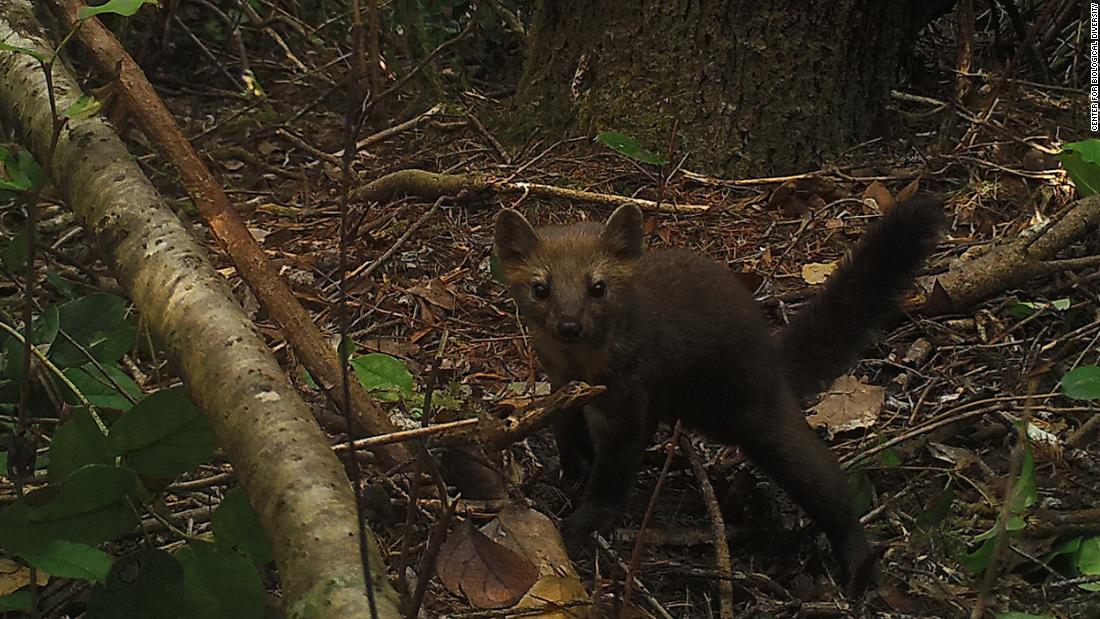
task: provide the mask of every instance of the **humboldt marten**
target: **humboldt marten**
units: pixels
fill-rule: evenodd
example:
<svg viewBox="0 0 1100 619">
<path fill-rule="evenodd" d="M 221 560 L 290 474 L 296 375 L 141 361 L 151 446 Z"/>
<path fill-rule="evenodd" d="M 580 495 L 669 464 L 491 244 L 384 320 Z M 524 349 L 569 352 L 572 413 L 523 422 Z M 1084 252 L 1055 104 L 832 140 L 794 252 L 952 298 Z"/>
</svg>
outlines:
<svg viewBox="0 0 1100 619">
<path fill-rule="evenodd" d="M 899 314 L 898 300 L 935 246 L 943 220 L 942 205 L 925 197 L 897 204 L 875 224 L 829 280 L 823 292 L 774 336 L 750 293 L 724 265 L 683 249 L 645 251 L 642 214 L 636 206 L 620 206 L 604 224 L 589 222 L 535 228 L 516 210 L 504 209 L 496 216 L 494 248 L 511 294 L 528 329 L 536 352 L 555 388 L 575 379 L 608 387 L 594 403 L 560 416 L 553 425 L 564 480 L 578 483 L 588 472 L 579 505 L 562 526 L 568 544 L 575 549 L 594 530 L 606 527 L 622 511 L 658 422 L 677 420 L 717 441 L 738 444 L 751 460 L 778 482 L 827 534 L 849 592 L 856 595 L 877 579 L 877 562 L 850 499 L 845 474 L 831 450 L 806 423 L 800 402 L 819 392 L 854 363 L 875 332 Z"/>
</svg>

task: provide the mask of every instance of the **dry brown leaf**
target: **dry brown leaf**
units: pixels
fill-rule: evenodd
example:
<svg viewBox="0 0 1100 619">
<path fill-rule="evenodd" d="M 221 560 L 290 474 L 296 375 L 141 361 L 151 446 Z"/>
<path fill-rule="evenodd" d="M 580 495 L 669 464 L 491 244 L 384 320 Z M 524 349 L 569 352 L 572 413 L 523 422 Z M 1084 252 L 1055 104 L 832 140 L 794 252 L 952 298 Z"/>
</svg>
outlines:
<svg viewBox="0 0 1100 619">
<path fill-rule="evenodd" d="M 514 605 L 531 589 L 538 577 L 538 569 L 529 561 L 515 552 L 490 539 L 467 520 L 454 529 L 442 546 L 436 564 L 436 573 L 442 583 L 453 593 L 464 595 L 473 606 L 480 608 L 505 608 Z"/>
<path fill-rule="evenodd" d="M 981 459 L 978 455 L 971 450 L 960 447 L 952 446 L 937 442 L 930 441 L 927 446 L 929 453 L 936 459 L 952 464 L 955 471 L 964 471 L 973 466 L 978 466 L 988 478 L 994 478 L 995 474 Z"/>
<path fill-rule="evenodd" d="M 558 529 L 548 517 L 536 510 L 519 506 L 510 506 L 502 510 L 495 519 L 483 527 L 482 531 L 491 539 L 516 552 L 538 567 L 538 581 L 517 604 L 515 608 L 532 608 L 556 604 L 584 603 L 589 601 L 589 597 L 566 551 Z M 533 615 L 545 619 L 571 619 L 588 617 L 591 611 L 587 603 Z"/>
<path fill-rule="evenodd" d="M 889 190 L 879 181 L 875 180 L 868 186 L 863 195 L 864 200 L 870 199 L 874 201 L 881 212 L 886 213 L 895 206 L 895 199 Z"/>
<path fill-rule="evenodd" d="M 875 422 L 884 405 L 884 392 L 881 387 L 863 384 L 851 375 L 845 375 L 836 380 L 825 397 L 813 409 L 813 413 L 807 419 L 811 426 L 824 428 L 830 437 L 837 433 L 871 427 Z"/>
<path fill-rule="evenodd" d="M 820 284 L 825 282 L 829 276 L 837 267 L 837 262 L 825 263 L 811 263 L 803 264 L 801 272 L 802 277 L 808 284 Z"/>
<path fill-rule="evenodd" d="M 436 278 L 428 281 L 426 285 L 419 285 L 411 287 L 406 291 L 436 306 L 446 310 L 451 311 L 455 309 L 455 293 L 444 283 L 440 279 Z"/>
<path fill-rule="evenodd" d="M 358 341 L 362 350 L 369 352 L 385 353 L 392 356 L 407 357 L 419 352 L 420 347 L 414 344 L 408 342 L 385 338 L 368 338 Z"/>
<path fill-rule="evenodd" d="M 5 596 L 18 590 L 30 583 L 30 571 L 28 567 L 10 559 L 4 558 L 0 558 L 0 596 Z M 36 580 L 39 586 L 43 586 L 47 584 L 50 576 L 39 569 Z"/>
<path fill-rule="evenodd" d="M 835 200 L 842 196 L 836 184 L 828 179 L 817 177 L 804 177 L 785 182 L 775 189 L 769 199 L 769 207 L 781 210 L 789 216 L 798 216 L 812 209 L 822 207 L 828 202 Z"/>
<path fill-rule="evenodd" d="M 923 304 L 923 310 L 928 313 L 933 314 L 939 314 L 948 313 L 954 310 L 955 304 L 946 290 L 937 278 L 933 284 L 932 290 L 927 296 Z"/>
</svg>

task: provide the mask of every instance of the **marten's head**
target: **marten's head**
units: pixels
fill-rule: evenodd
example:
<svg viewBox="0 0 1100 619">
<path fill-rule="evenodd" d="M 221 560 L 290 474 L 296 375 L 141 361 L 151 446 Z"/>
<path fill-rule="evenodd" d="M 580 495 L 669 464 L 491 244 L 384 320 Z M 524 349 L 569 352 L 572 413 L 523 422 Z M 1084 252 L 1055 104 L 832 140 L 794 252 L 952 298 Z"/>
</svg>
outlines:
<svg viewBox="0 0 1100 619">
<path fill-rule="evenodd" d="M 498 214 L 495 225 L 495 251 L 511 294 L 519 307 L 524 322 L 532 331 L 565 344 L 601 345 L 607 334 L 609 319 L 626 295 L 634 268 L 644 250 L 642 213 L 636 206 L 618 207 L 604 224 L 585 222 L 562 226 L 548 226 L 535 229 L 517 210 L 505 209 Z"/>
</svg>

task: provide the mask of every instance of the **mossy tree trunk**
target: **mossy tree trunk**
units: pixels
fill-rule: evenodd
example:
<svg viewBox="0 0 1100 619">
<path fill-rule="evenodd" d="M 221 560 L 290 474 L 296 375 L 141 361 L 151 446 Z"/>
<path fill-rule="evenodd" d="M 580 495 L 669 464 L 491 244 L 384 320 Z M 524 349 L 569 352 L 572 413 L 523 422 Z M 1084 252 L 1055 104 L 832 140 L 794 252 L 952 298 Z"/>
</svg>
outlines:
<svg viewBox="0 0 1100 619">
<path fill-rule="evenodd" d="M 690 152 L 691 167 L 729 175 L 782 174 L 805 171 L 869 135 L 881 110 L 884 96 L 896 79 L 899 52 L 930 19 L 952 3 L 941 0 L 805 0 L 786 2 L 757 2 L 753 0 L 637 0 L 629 2 L 593 2 L 589 0 L 543 0 L 536 16 L 527 62 L 516 99 L 523 119 L 551 133 L 615 130 L 630 134 L 660 153 L 665 150 L 674 120 L 679 120 L 680 152 Z"/>
</svg>

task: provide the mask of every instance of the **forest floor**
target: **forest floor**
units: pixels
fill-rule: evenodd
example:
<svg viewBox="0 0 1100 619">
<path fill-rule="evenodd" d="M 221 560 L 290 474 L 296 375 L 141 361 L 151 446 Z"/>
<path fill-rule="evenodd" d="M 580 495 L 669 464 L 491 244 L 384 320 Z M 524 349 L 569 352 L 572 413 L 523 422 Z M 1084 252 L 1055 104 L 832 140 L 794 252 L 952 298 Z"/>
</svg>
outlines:
<svg viewBox="0 0 1100 619">
<path fill-rule="evenodd" d="M 831 445 L 847 464 L 888 439 L 914 434 L 862 468 L 869 534 L 885 550 L 883 586 L 868 608 L 874 615 L 964 616 L 974 604 L 982 582 L 959 563 L 973 537 L 991 528 L 1008 484 L 1016 421 L 1026 418 L 1042 439 L 1032 441 L 1039 526 L 1016 537 L 996 568 L 1004 571 L 987 593 L 994 608 L 1040 612 L 1080 609 L 1091 593 L 1068 583 L 1043 562 L 1054 546 L 1099 525 L 1094 508 L 1100 501 L 1100 448 L 1079 429 L 1097 408 L 1059 395 L 1058 383 L 1065 371 L 1100 359 L 1100 282 L 1084 273 L 1059 273 L 994 298 L 965 313 L 933 317 L 912 316 L 867 353 L 853 373 L 860 382 L 885 388 L 885 405 L 870 423 L 832 437 Z M 799 181 L 799 198 L 812 208 L 771 199 L 779 182 L 750 183 L 738 188 L 715 187 L 674 173 L 663 189 L 665 203 L 711 205 L 702 214 L 647 213 L 648 242 L 653 247 L 690 247 L 740 272 L 776 324 L 816 289 L 803 278 L 802 265 L 836 261 L 880 211 L 873 196 L 895 196 L 911 183 L 946 198 L 952 226 L 936 257 L 933 272 L 970 249 L 1057 216 L 1070 196 L 1053 160 L 1012 140 L 980 135 L 973 145 L 938 157 L 942 113 L 921 122 L 910 117 L 897 136 L 857 147 L 811 181 Z M 547 389 L 504 288 L 490 277 L 489 260 L 493 216 L 502 205 L 521 209 L 539 224 L 605 218 L 610 208 L 518 195 L 444 206 L 399 246 L 388 263 L 352 285 L 351 333 L 362 350 L 396 355 L 422 384 L 444 331 L 449 334 L 441 379 L 479 408 L 497 410 L 502 402 Z M 333 332 L 339 179 L 336 169 L 287 142 L 260 121 L 232 137 L 213 132 L 200 144 L 217 164 L 252 228 L 320 324 Z M 655 200 L 660 192 L 658 171 L 622 157 L 590 139 L 556 142 L 538 140 L 502 153 L 465 115 L 444 115 L 361 153 L 356 166 L 365 181 L 405 168 L 487 175 Z M 778 490 L 726 448 L 707 444 L 707 462 L 730 532 L 739 608 L 746 614 L 794 612 L 801 602 L 826 602 L 813 607 L 827 615 L 838 589 L 821 581 L 829 554 L 802 514 Z M 654 513 L 639 579 L 673 616 L 700 617 L 714 613 L 717 590 L 705 500 L 685 459 L 675 459 Z M 352 221 L 361 222 L 349 248 L 349 265 L 372 265 L 432 205 L 412 199 L 352 206 Z M 552 439 L 545 432 L 512 449 L 513 481 L 538 509 L 557 517 L 568 513 L 571 499 L 559 485 Z M 1015 136 L 1058 136 L 1076 98 L 1020 86 L 1012 110 L 1001 115 Z M 627 558 L 667 448 L 657 442 L 613 546 Z M 339 100 L 328 111 L 289 128 L 326 153 L 340 150 Z M 614 590 L 623 573 L 606 556 L 602 565 L 587 560 L 584 575 Z M 429 605 L 433 612 L 457 611 L 463 603 L 438 586 Z M 401 522 L 377 530 L 392 550 L 400 546 Z M 930 424 L 984 409 L 988 413 L 926 432 Z M 493 101 L 470 107 L 472 115 L 497 116 Z M 1034 307 L 1067 298 L 1070 307 L 1035 312 Z M 1064 521 L 1072 514 L 1092 513 L 1091 522 Z M 893 113 L 928 111 L 900 102 Z M 424 541 L 427 527 L 411 534 Z"/>
<path fill-rule="evenodd" d="M 695 437 L 728 527 L 737 616 L 967 616 L 980 597 L 990 609 L 1077 617 L 1099 612 L 1095 594 L 1069 578 L 1067 545 L 1100 531 L 1100 444 L 1094 438 L 1097 404 L 1064 397 L 1058 383 L 1070 369 L 1100 362 L 1100 281 L 1092 270 L 1055 272 L 959 313 L 931 316 L 915 313 L 878 341 L 851 373 L 859 383 L 884 389 L 881 405 L 851 404 L 850 428 L 827 436 L 831 447 L 854 472 L 852 490 L 866 509 L 868 534 L 883 551 L 883 584 L 859 607 L 845 601 L 833 581 L 827 542 L 783 493 L 730 448 Z M 1056 88 L 1013 82 L 992 116 L 998 130 L 984 129 L 959 146 L 971 123 L 926 101 L 890 98 L 889 135 L 854 147 L 819 172 L 797 182 L 766 179 L 726 187 L 692 175 L 692 154 L 673 150 L 673 161 L 684 163 L 662 185 L 658 168 L 627 159 L 588 137 L 557 141 L 532 136 L 523 143 L 504 140 L 499 122 L 509 114 L 506 91 L 447 85 L 451 101 L 440 115 L 360 151 L 353 166 L 361 184 L 405 168 L 505 178 L 672 203 L 710 205 L 701 213 L 646 212 L 647 242 L 654 247 L 685 247 L 706 254 L 740 274 L 777 327 L 819 288 L 804 265 L 837 261 L 881 211 L 912 183 L 945 200 L 951 223 L 928 272 L 943 271 L 964 254 L 1058 217 L 1072 200 L 1072 188 L 1054 159 L 1025 143 L 1053 148 L 1082 134 L 1084 96 Z M 349 205 L 355 233 L 348 246 L 348 264 L 357 272 L 389 252 L 390 258 L 350 285 L 350 331 L 361 352 L 380 352 L 402 358 L 423 390 L 444 333 L 448 333 L 436 387 L 464 410 L 500 414 L 525 397 L 548 390 L 505 289 L 489 273 L 492 218 L 502 206 L 518 208 L 537 223 L 604 219 L 610 208 L 515 193 L 444 202 L 407 238 L 400 237 L 432 208 L 432 200 L 407 199 Z M 342 148 L 345 100 L 340 93 L 324 98 L 326 74 L 294 75 L 262 65 L 253 67 L 268 93 L 262 101 L 240 96 L 221 72 L 183 66 L 173 77 L 151 76 L 194 144 L 207 158 L 271 259 L 325 332 L 335 335 L 340 171 L 315 152 L 335 153 Z M 719 591 L 706 499 L 685 456 L 674 458 L 649 525 L 650 538 L 636 575 L 653 601 L 675 617 L 716 617 Z M 667 450 L 667 427 L 651 447 L 631 503 L 609 547 L 578 563 L 589 591 L 618 592 L 625 576 L 617 561 L 627 560 Z M 542 512 L 557 518 L 570 513 L 570 495 L 560 486 L 553 439 L 544 432 L 510 448 L 505 473 L 517 492 Z M 294 378 L 302 373 L 279 334 L 185 202 L 174 173 L 131 133 L 132 147 L 148 173 L 191 222 Z M 994 527 L 1005 493 L 1033 485 L 1036 494 L 1025 510 L 1027 523 L 991 561 L 975 538 Z M 391 559 L 406 537 L 421 552 L 434 514 L 427 509 L 411 530 L 393 514 L 372 523 Z M 471 611 L 465 601 L 433 582 L 425 606 L 432 615 Z M 383 487 L 396 515 L 405 513 L 405 476 L 395 475 Z M 430 106 L 403 99 L 387 106 L 395 121 L 412 117 Z M 1100 253 L 1096 234 L 1061 257 Z M 1013 468 L 1013 454 L 1022 450 L 1019 427 L 1027 428 L 1029 457 Z M 998 574 L 988 582 L 968 568 L 984 561 Z M 659 616 L 654 604 L 640 604 L 646 614 Z M 484 522 L 473 508 L 462 516 Z M 391 124 L 382 119 L 364 135 Z"/>
</svg>

